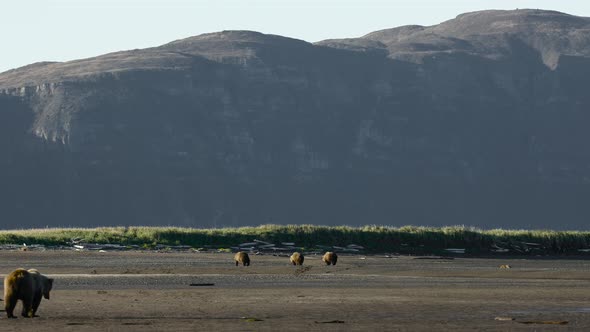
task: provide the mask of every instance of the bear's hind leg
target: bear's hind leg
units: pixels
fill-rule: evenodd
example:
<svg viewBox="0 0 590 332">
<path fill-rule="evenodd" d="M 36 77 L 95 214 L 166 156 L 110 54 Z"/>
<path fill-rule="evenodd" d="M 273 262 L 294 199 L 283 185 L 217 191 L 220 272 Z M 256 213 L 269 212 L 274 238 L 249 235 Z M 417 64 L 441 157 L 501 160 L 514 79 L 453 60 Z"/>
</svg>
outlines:
<svg viewBox="0 0 590 332">
<path fill-rule="evenodd" d="M 33 300 L 32 307 L 32 316 L 30 317 L 38 317 L 36 314 L 38 308 L 42 299 L 42 294 L 40 293 L 38 294 L 36 294 Z"/>
<path fill-rule="evenodd" d="M 28 318 L 32 318 L 33 317 L 33 313 L 32 306 L 33 299 L 32 297 L 29 297 L 22 299 L 23 304 L 21 316 Z"/>
<path fill-rule="evenodd" d="M 14 310 L 16 306 L 17 300 L 17 298 L 13 295 L 11 296 L 6 296 L 4 300 L 5 304 L 5 309 L 8 318 L 16 318 L 16 316 L 14 316 Z"/>
</svg>

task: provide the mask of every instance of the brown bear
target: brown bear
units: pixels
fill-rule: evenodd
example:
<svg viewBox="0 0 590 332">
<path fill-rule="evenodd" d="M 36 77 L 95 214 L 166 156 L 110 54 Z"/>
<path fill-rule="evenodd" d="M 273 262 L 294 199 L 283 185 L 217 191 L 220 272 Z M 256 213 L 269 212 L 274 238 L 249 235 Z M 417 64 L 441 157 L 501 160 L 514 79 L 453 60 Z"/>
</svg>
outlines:
<svg viewBox="0 0 590 332">
<path fill-rule="evenodd" d="M 53 279 L 44 276 L 34 269 L 27 270 L 20 268 L 5 276 L 4 283 L 4 294 L 5 308 L 8 318 L 17 318 L 14 315 L 14 310 L 18 300 L 21 300 L 23 305 L 22 312 L 22 317 L 36 317 L 36 313 L 41 301 L 42 297 L 49 299 L 53 283 Z"/>
<path fill-rule="evenodd" d="M 240 251 L 235 254 L 234 258 L 236 266 L 238 266 L 240 262 L 241 264 L 242 262 L 243 266 L 249 266 L 250 264 L 250 259 L 247 253 L 243 252 Z"/>
<path fill-rule="evenodd" d="M 327 265 L 336 265 L 338 257 L 336 253 L 334 252 L 326 252 L 323 257 L 322 259 L 326 264 Z"/>
<path fill-rule="evenodd" d="M 300 253 L 298 252 L 294 252 L 290 257 L 290 262 L 294 265 L 303 265 L 304 260 L 304 256 Z"/>
</svg>

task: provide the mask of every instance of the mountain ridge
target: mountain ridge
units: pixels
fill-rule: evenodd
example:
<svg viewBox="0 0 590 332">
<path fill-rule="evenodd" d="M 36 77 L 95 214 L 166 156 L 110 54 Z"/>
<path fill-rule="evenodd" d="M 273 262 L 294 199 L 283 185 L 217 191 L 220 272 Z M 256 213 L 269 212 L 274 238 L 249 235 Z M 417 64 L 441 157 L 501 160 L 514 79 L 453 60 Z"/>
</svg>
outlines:
<svg viewBox="0 0 590 332">
<path fill-rule="evenodd" d="M 564 23 L 566 29 L 581 29 L 582 31 L 571 31 L 582 45 L 570 45 L 574 49 L 567 49 L 565 55 L 577 55 L 590 56 L 590 18 L 575 16 L 555 11 L 528 9 L 519 9 L 514 11 L 500 10 L 488 10 L 461 14 L 454 18 L 433 26 L 410 25 L 371 32 L 359 38 L 329 39 L 312 44 L 305 41 L 292 38 L 246 30 L 232 30 L 202 34 L 173 41 L 159 46 L 138 50 L 119 51 L 85 59 L 62 62 L 41 62 L 0 73 L 0 88 L 11 88 L 37 84 L 44 77 L 54 74 L 59 76 L 52 80 L 59 80 L 64 77 L 84 75 L 74 70 L 82 65 L 92 67 L 92 62 L 99 60 L 124 65 L 126 61 L 133 62 L 137 67 L 110 68 L 113 71 L 129 69 L 149 69 L 151 61 L 155 62 L 162 57 L 179 61 L 181 66 L 186 56 L 202 56 L 210 60 L 216 60 L 215 51 L 222 57 L 248 57 L 249 45 L 263 45 L 274 41 L 281 46 L 290 44 L 329 46 L 334 44 L 356 46 L 360 49 L 390 49 L 390 57 L 397 59 L 408 60 L 403 57 L 396 57 L 396 52 L 403 52 L 410 48 L 417 52 L 421 46 L 424 52 L 451 51 L 470 51 L 471 43 L 478 41 L 467 38 L 484 34 L 491 35 L 505 32 L 507 28 L 514 33 L 514 27 L 522 26 L 526 27 L 535 22 L 534 30 L 540 31 L 557 29 L 561 31 Z M 56 72 L 42 72 L 28 82 L 16 80 L 16 76 L 27 76 L 23 71 L 49 67 L 54 67 Z M 551 69 L 556 67 L 561 51 L 549 48 L 546 63 Z M 109 71 L 108 67 L 100 67 L 86 74 Z M 520 32 L 529 33 L 530 28 Z M 365 47 L 359 44 L 371 44 Z M 64 72 L 62 77 L 59 68 Z M 160 67 L 162 62 L 157 62 Z"/>
</svg>

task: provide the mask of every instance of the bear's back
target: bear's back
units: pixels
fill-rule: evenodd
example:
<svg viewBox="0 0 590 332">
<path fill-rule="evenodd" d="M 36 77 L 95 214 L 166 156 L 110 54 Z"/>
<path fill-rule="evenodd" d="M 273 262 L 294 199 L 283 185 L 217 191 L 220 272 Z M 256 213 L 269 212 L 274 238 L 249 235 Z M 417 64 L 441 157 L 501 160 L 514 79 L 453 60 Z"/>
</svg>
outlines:
<svg viewBox="0 0 590 332">
<path fill-rule="evenodd" d="M 33 281 L 34 283 L 31 273 L 24 269 L 20 268 L 13 271 L 8 275 L 4 279 L 4 297 L 6 298 L 11 296 L 15 296 L 19 298 L 28 294 L 32 291 Z"/>
<path fill-rule="evenodd" d="M 297 252 L 295 252 L 290 256 L 290 260 L 292 264 L 297 265 L 302 265 L 304 261 L 304 257 L 301 253 Z"/>
<path fill-rule="evenodd" d="M 236 266 L 238 263 L 242 263 L 244 265 L 249 266 L 250 260 L 249 255 L 245 252 L 240 252 L 242 251 L 235 253 L 234 259 L 236 262 Z"/>
<path fill-rule="evenodd" d="M 11 287 L 17 284 L 20 284 L 23 280 L 27 280 L 31 278 L 31 277 L 30 273 L 26 270 L 22 268 L 19 268 L 13 271 L 4 278 L 4 287 L 7 288 Z"/>
</svg>

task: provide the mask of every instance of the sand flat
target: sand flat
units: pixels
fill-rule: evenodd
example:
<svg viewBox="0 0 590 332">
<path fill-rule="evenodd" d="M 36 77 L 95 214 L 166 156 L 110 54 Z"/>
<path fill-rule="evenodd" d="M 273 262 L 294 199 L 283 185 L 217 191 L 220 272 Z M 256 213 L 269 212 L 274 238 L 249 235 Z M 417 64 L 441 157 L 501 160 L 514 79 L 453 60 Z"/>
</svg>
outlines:
<svg viewBox="0 0 590 332">
<path fill-rule="evenodd" d="M 251 256 L 252 266 L 245 267 L 233 265 L 233 255 L 228 253 L 160 252 L 48 251 L 0 251 L 0 273 L 2 277 L 16 267 L 35 268 L 57 279 L 51 300 L 43 300 L 36 319 L 0 319 L 0 332 L 34 328 L 38 331 L 196 331 L 302 331 L 398 331 L 444 330 L 463 331 L 484 330 L 488 331 L 561 329 L 590 330 L 590 261 L 582 259 L 497 259 L 457 258 L 452 260 L 373 256 L 341 256 L 336 266 L 323 266 L 320 256 L 307 256 L 303 267 L 291 266 L 287 257 Z M 512 269 L 498 269 L 501 264 L 509 264 Z M 195 284 L 215 284 L 211 286 L 189 286 Z"/>
</svg>

